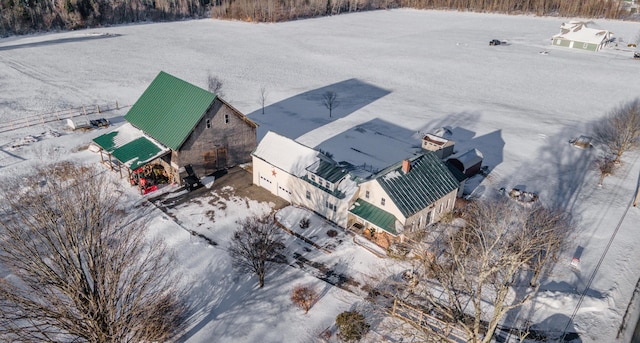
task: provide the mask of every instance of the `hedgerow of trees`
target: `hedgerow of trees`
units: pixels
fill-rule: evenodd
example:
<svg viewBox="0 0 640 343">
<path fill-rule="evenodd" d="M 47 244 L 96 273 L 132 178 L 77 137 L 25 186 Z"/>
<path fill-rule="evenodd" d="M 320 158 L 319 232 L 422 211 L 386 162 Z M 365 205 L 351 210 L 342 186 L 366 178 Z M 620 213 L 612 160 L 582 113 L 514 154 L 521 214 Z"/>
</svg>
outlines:
<svg viewBox="0 0 640 343">
<path fill-rule="evenodd" d="M 82 28 L 106 26 L 110 25 L 146 21 L 160 21 L 202 17 L 207 15 L 210 5 L 210 0 L 0 0 L 0 36 L 5 36 L 13 34 L 22 34 L 39 31 L 60 30 L 73 30 Z"/>
<path fill-rule="evenodd" d="M 165 21 L 210 16 L 214 18 L 231 19 L 258 22 L 276 22 L 378 9 L 403 8 L 431 9 L 520 14 L 528 13 L 543 16 L 580 17 L 617 19 L 627 19 L 630 15 L 629 9 L 624 7 L 624 1 L 593 0 L 481 0 L 226 0 L 31 0 L 0 0 L 0 36 L 52 30 L 69 30 L 145 21 Z"/>
</svg>

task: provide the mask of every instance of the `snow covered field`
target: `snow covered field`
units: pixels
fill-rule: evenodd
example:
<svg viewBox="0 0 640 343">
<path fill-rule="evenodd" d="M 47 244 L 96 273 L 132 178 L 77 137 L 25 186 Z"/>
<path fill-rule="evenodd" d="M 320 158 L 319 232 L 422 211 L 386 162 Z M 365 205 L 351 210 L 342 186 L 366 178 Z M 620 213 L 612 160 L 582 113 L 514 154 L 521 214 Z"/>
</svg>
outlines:
<svg viewBox="0 0 640 343">
<path fill-rule="evenodd" d="M 571 210 L 579 223 L 578 231 L 534 303 L 518 315 L 546 328 L 577 330 L 583 342 L 627 342 L 640 313 L 640 306 L 634 303 L 627 330 L 617 334 L 640 273 L 639 208 L 628 208 L 637 186 L 640 167 L 638 151 L 626 154 L 617 173 L 597 188 L 598 176 L 591 163 L 598 149 L 580 150 L 569 145 L 567 140 L 589 132 L 587 127 L 616 106 L 640 95 L 639 65 L 624 43 L 597 53 L 568 50 L 550 45 L 550 37 L 559 32 L 560 24 L 568 19 L 429 11 L 397 10 L 361 13 L 275 24 L 259 24 L 206 20 L 124 26 L 0 39 L 0 121 L 73 107 L 118 101 L 120 105 L 132 104 L 161 69 L 205 89 L 208 72 L 224 80 L 224 99 L 259 123 L 259 139 L 270 129 L 333 154 L 334 158 L 379 169 L 416 152 L 421 134 L 446 125 L 452 129 L 457 151 L 478 148 L 491 172 L 487 179 L 473 178 L 467 191 L 476 196 L 499 189 L 515 187 L 540 194 L 541 201 Z M 250 213 L 268 213 L 270 204 L 231 199 L 182 206 L 175 214 L 185 227 L 207 229 L 219 246 L 212 246 L 191 236 L 160 211 L 152 224 L 154 231 L 165 236 L 178 253 L 198 309 L 182 342 L 310 342 L 334 321 L 336 315 L 364 300 L 360 294 L 329 286 L 308 271 L 284 266 L 266 280 L 265 289 L 257 291 L 254 280 L 231 273 L 225 245 L 237 219 Z M 63 123 L 56 122 L 0 134 L 0 176 L 24 171 L 47 160 L 67 158 L 96 163 L 100 157 L 81 148 L 101 132 L 72 133 L 63 130 Z M 287 237 L 293 247 L 324 263 L 359 275 L 391 263 L 345 240 L 330 254 L 304 250 L 304 244 Z M 289 291 L 296 283 L 315 284 L 324 294 L 307 316 L 289 302 Z M 619 41 L 630 42 L 640 31 L 639 23 L 597 20 L 597 26 L 612 31 Z M 334 89 L 340 101 L 331 118 L 320 102 L 323 92 Z M 118 126 L 126 111 L 104 113 Z M 267 89 L 265 115 L 261 114 L 260 87 Z M 572 256 L 580 255 L 579 271 L 569 267 Z M 488 46 L 492 38 L 509 42 L 506 46 Z M 203 215 L 213 209 L 213 219 Z M 50 129 L 63 134 L 59 138 Z"/>
</svg>

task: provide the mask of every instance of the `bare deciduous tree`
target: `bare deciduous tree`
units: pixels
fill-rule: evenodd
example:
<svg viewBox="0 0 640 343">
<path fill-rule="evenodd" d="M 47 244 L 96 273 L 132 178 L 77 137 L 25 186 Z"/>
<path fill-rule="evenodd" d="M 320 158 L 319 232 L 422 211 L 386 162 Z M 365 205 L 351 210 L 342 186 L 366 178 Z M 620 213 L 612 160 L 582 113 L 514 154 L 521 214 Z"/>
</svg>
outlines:
<svg viewBox="0 0 640 343">
<path fill-rule="evenodd" d="M 233 266 L 241 272 L 250 273 L 255 273 L 259 279 L 259 286 L 261 289 L 264 285 L 265 276 L 272 266 L 283 261 L 282 251 L 285 247 L 279 229 L 270 217 L 250 217 L 240 222 L 241 228 L 235 232 L 229 247 L 229 253 L 232 259 Z"/>
<path fill-rule="evenodd" d="M 619 163 L 621 157 L 624 152 L 638 147 L 640 143 L 640 99 L 635 99 L 616 108 L 609 113 L 608 116 L 594 126 L 594 137 L 601 143 L 607 146 L 614 158 L 614 163 Z"/>
<path fill-rule="evenodd" d="M 428 245 L 420 255 L 424 257 L 415 268 L 420 281 L 412 284 L 413 299 L 424 299 L 422 305 L 430 309 L 446 322 L 454 324 L 465 332 L 469 342 L 490 342 L 499 322 L 507 312 L 528 302 L 537 292 L 540 286 L 538 279 L 551 269 L 557 258 L 557 254 L 564 242 L 572 223 L 568 214 L 539 206 L 527 207 L 503 199 L 488 201 L 475 201 L 466 206 L 463 213 L 464 225 L 449 231 L 435 244 Z M 425 333 L 447 339 L 447 335 L 443 331 L 425 326 Z"/>
<path fill-rule="evenodd" d="M 215 94 L 220 97 L 224 97 L 223 88 L 224 83 L 223 82 L 219 77 L 210 73 L 209 72 L 207 79 L 208 90 L 214 94 Z"/>
<path fill-rule="evenodd" d="M 602 186 L 605 178 L 610 175 L 613 174 L 615 168 L 615 164 L 613 160 L 605 156 L 596 160 L 596 163 L 600 174 L 598 186 Z"/>
<path fill-rule="evenodd" d="M 309 286 L 297 285 L 292 291 L 291 295 L 291 299 L 294 304 L 304 310 L 306 314 L 318 299 L 318 294 L 314 287 Z"/>
<path fill-rule="evenodd" d="M 338 107 L 339 103 L 337 100 L 337 94 L 335 91 L 331 90 L 330 91 L 326 91 L 322 96 L 322 103 L 329 111 L 329 115 L 331 118 L 332 114 L 332 110 Z"/>
<path fill-rule="evenodd" d="M 165 341 L 173 337 L 180 328 L 186 309 L 181 300 L 178 275 L 172 269 L 173 259 L 161 241 L 149 242 L 145 236 L 145 226 L 141 219 L 134 218 L 123 209 L 117 196 L 117 186 L 91 168 L 60 162 L 35 176 L 27 178 L 11 187 L 6 183 L 2 190 L 0 233 L 3 239 L 0 249 L 0 269 L 11 274 L 0 281 L 0 337 L 5 341 L 25 341 L 122 342 Z"/>
<path fill-rule="evenodd" d="M 260 95 L 258 101 L 261 106 L 261 109 L 263 116 L 265 112 L 265 105 L 267 98 L 268 94 L 265 86 L 263 84 L 260 89 Z"/>
</svg>

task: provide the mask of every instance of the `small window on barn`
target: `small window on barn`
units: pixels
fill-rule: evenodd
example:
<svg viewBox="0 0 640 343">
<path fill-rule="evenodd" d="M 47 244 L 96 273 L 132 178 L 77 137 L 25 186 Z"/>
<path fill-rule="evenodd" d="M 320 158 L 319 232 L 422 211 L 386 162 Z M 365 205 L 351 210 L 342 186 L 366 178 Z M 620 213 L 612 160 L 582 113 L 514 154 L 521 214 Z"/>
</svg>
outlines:
<svg viewBox="0 0 640 343">
<path fill-rule="evenodd" d="M 385 198 L 381 198 L 381 205 L 384 206 L 386 201 L 386 199 Z"/>
<path fill-rule="evenodd" d="M 370 194 L 369 190 L 366 190 L 365 193 L 365 198 L 368 199 L 369 199 L 370 195 Z"/>
<path fill-rule="evenodd" d="M 225 114 L 225 123 L 229 123 L 229 114 Z"/>
<path fill-rule="evenodd" d="M 311 195 L 310 191 L 307 190 L 306 193 L 306 197 L 307 199 L 311 199 Z"/>
<path fill-rule="evenodd" d="M 209 128 L 211 128 L 211 121 L 212 120 L 208 119 L 206 121 L 206 126 L 207 130 Z"/>
</svg>

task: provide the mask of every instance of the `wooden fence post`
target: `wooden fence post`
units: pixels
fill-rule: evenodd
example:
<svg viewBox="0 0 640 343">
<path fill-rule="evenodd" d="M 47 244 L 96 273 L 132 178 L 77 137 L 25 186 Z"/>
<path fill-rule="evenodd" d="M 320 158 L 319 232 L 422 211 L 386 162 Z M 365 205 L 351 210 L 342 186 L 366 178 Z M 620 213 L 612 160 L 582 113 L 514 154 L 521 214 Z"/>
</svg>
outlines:
<svg viewBox="0 0 640 343">
<path fill-rule="evenodd" d="M 85 106 L 82 107 L 84 115 L 85 115 L 86 117 L 87 113 Z"/>
<path fill-rule="evenodd" d="M 100 110 L 99 106 L 100 105 L 96 104 L 96 109 L 97 113 L 101 113 Z"/>
<path fill-rule="evenodd" d="M 115 103 L 116 105 L 116 109 L 119 110 L 119 106 L 117 98 Z"/>
</svg>

